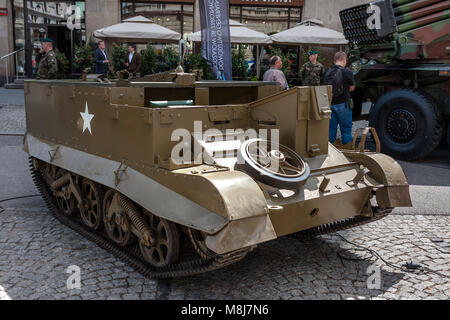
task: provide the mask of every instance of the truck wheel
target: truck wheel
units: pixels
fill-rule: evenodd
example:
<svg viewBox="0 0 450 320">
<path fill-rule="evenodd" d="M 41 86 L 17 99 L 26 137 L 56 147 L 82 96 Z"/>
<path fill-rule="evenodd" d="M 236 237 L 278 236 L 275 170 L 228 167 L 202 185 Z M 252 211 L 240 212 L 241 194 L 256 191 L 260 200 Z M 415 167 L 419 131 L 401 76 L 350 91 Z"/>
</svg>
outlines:
<svg viewBox="0 0 450 320">
<path fill-rule="evenodd" d="M 412 89 L 399 89 L 390 92 L 382 96 L 376 103 L 370 114 L 370 126 L 375 128 L 379 136 L 381 143 L 382 152 L 402 160 L 416 160 L 424 157 L 436 148 L 442 139 L 444 128 L 444 123 L 441 111 L 432 98 L 427 95 Z"/>
</svg>

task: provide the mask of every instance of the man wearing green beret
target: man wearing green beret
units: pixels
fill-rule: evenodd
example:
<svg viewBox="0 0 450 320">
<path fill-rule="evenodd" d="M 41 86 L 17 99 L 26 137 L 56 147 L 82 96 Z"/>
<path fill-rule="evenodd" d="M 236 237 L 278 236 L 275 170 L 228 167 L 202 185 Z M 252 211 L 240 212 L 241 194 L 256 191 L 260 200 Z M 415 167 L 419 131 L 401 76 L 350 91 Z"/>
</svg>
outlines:
<svg viewBox="0 0 450 320">
<path fill-rule="evenodd" d="M 53 41 L 48 38 L 43 38 L 41 41 L 41 48 L 39 54 L 37 58 L 38 62 L 37 79 L 57 79 L 57 62 L 55 53 L 53 50 Z"/>
<path fill-rule="evenodd" d="M 320 86 L 322 77 L 324 73 L 324 66 L 317 61 L 318 57 L 318 50 L 310 50 L 308 53 L 309 61 L 302 66 L 300 73 L 300 79 L 303 86 Z"/>
</svg>

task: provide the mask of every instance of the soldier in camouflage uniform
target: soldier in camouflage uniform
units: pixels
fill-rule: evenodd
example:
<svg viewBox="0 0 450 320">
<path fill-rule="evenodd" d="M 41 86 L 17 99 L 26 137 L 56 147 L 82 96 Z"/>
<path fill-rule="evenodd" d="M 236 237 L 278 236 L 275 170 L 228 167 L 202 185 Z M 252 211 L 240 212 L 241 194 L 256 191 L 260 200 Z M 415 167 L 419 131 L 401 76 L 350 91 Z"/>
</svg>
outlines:
<svg viewBox="0 0 450 320">
<path fill-rule="evenodd" d="M 53 50 L 53 42 L 50 38 L 45 38 L 41 40 L 42 45 L 41 50 L 39 54 L 37 75 L 36 79 L 57 79 L 57 63 L 56 56 Z"/>
<path fill-rule="evenodd" d="M 324 72 L 324 66 L 317 61 L 318 55 L 318 50 L 310 50 L 308 53 L 309 58 L 309 62 L 305 63 L 302 67 L 300 73 L 300 79 L 303 86 L 317 86 L 321 85 L 321 80 L 323 76 Z"/>
</svg>

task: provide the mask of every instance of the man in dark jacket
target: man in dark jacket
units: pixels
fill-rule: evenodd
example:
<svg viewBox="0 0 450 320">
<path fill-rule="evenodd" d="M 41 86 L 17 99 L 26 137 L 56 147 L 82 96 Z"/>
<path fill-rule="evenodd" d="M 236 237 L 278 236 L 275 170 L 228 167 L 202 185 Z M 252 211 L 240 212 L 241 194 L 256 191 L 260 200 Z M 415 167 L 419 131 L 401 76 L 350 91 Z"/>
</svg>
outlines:
<svg viewBox="0 0 450 320">
<path fill-rule="evenodd" d="M 94 55 L 94 61 L 95 65 L 94 66 L 94 73 L 99 74 L 107 74 L 109 69 L 109 60 L 107 54 L 106 55 L 105 45 L 104 41 L 99 41 L 98 44 L 98 48 L 95 50 Z"/>
<path fill-rule="evenodd" d="M 140 71 L 141 65 L 141 58 L 140 54 L 136 52 L 136 45 L 132 44 L 129 44 L 128 47 L 129 54 L 128 55 L 125 64 L 130 74 L 131 75 L 135 77 L 138 72 Z"/>
<path fill-rule="evenodd" d="M 329 139 L 331 143 L 335 143 L 337 136 L 337 129 L 339 124 L 342 138 L 342 145 L 347 149 L 351 148 L 352 138 L 352 111 L 350 107 L 350 92 L 355 91 L 355 82 L 353 72 L 346 68 L 347 60 L 347 55 L 343 52 L 338 52 L 335 54 L 334 61 L 335 65 L 328 69 L 324 76 L 323 85 L 333 85 L 332 112 L 330 123 Z"/>
</svg>

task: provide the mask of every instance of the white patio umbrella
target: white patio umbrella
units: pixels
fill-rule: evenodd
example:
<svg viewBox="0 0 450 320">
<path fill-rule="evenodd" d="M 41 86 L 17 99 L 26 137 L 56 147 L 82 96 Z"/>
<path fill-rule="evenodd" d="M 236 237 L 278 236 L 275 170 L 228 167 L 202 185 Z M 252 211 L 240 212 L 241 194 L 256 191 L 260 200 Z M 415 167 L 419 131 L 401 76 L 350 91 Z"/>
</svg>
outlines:
<svg viewBox="0 0 450 320">
<path fill-rule="evenodd" d="M 343 33 L 324 27 L 322 21 L 314 19 L 310 19 L 296 25 L 295 27 L 289 29 L 272 35 L 271 38 L 274 44 L 298 45 L 305 44 L 343 45 L 348 43 Z"/>
<path fill-rule="evenodd" d="M 268 44 L 272 43 L 270 36 L 260 32 L 251 29 L 244 26 L 244 24 L 231 20 L 229 21 L 230 29 L 230 39 L 231 43 L 246 44 L 251 44 L 255 45 L 260 44 Z M 201 30 L 192 34 L 188 35 L 188 41 L 199 42 L 201 41 Z"/>
<path fill-rule="evenodd" d="M 152 22 L 153 21 L 142 16 L 137 16 L 125 20 L 121 23 L 99 29 L 94 32 L 94 37 L 112 42 L 134 42 L 138 43 L 159 42 L 163 43 L 178 42 L 181 38 L 180 33 L 171 30 Z"/>
<path fill-rule="evenodd" d="M 257 59 L 256 63 L 257 71 L 257 75 L 259 78 L 260 69 L 259 71 L 260 63 L 260 46 L 266 44 L 272 43 L 270 36 L 260 32 L 251 29 L 244 26 L 244 24 L 238 22 L 230 19 L 229 21 L 230 29 L 230 39 L 231 43 L 242 44 L 249 44 L 257 46 Z M 188 35 L 188 41 L 201 42 L 201 30 L 192 34 Z"/>
</svg>

